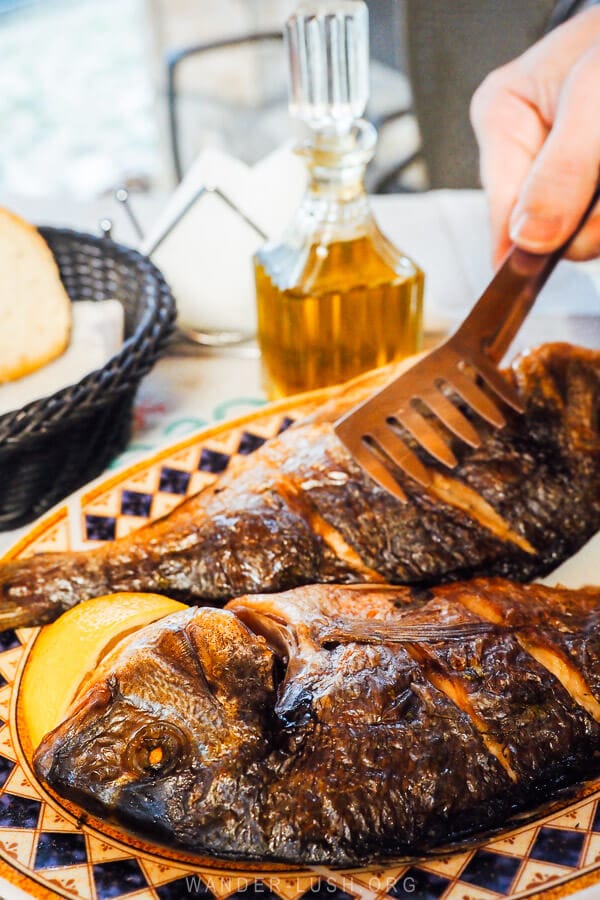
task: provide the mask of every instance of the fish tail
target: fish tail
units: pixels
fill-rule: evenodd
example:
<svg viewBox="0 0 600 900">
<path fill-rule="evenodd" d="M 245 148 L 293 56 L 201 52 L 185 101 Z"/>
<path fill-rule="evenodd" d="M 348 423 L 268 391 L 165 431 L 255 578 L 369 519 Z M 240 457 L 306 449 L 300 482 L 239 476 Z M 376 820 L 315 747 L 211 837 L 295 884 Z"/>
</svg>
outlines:
<svg viewBox="0 0 600 900">
<path fill-rule="evenodd" d="M 49 623 L 82 599 L 104 593 L 100 569 L 92 564 L 91 554 L 45 554 L 25 560 L 12 560 L 0 565 L 0 631 Z"/>
</svg>

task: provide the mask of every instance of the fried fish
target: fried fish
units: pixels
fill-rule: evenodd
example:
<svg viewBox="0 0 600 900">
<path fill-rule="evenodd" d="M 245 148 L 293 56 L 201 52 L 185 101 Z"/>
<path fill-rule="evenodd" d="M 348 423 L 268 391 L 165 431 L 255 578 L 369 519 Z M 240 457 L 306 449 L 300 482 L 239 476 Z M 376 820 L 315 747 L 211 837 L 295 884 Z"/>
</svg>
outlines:
<svg viewBox="0 0 600 900">
<path fill-rule="evenodd" d="M 331 427 L 337 417 L 398 373 L 396 368 L 378 371 L 333 392 L 331 401 L 309 418 L 301 421 L 245 459 L 239 460 L 209 489 L 183 503 L 168 516 L 127 537 L 88 552 L 49 554 L 0 565 L 0 628 L 44 624 L 83 599 L 117 591 L 161 593 L 186 602 L 220 604 L 243 593 L 284 590 L 310 583 L 384 582 L 425 585 L 483 575 L 495 575 L 525 581 L 549 571 L 574 552 L 600 528 L 600 352 L 553 343 L 519 358 L 505 374 L 515 385 L 526 407 L 523 417 L 507 411 L 507 425 L 500 432 L 477 422 L 484 441 L 478 449 L 454 446 L 461 463 L 451 473 L 424 459 L 433 469 L 433 486 L 427 491 L 398 474 L 409 500 L 402 503 L 379 487 L 353 461 Z"/>
<path fill-rule="evenodd" d="M 67 719 L 44 739 L 33 759 L 36 774 L 58 792 L 93 813 L 111 817 L 139 834 L 203 855 L 307 864 L 358 864 L 425 851 L 501 825 L 514 813 L 537 806 L 559 787 L 600 770 L 600 588 L 576 591 L 482 579 L 429 589 L 378 586 L 309 586 L 285 593 L 237 598 L 224 609 L 189 608 L 145 628 L 110 651 L 78 698 Z"/>
</svg>

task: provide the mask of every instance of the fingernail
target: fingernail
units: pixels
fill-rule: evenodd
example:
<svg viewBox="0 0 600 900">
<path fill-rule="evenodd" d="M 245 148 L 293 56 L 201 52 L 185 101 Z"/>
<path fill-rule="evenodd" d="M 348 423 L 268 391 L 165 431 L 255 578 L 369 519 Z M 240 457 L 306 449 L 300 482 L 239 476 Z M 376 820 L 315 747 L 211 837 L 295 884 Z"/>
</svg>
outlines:
<svg viewBox="0 0 600 900">
<path fill-rule="evenodd" d="M 513 242 L 533 250 L 537 248 L 546 248 L 549 244 L 553 244 L 562 237 L 564 219 L 560 216 L 535 216 L 525 212 L 514 216 L 510 226 L 510 237 Z"/>
</svg>

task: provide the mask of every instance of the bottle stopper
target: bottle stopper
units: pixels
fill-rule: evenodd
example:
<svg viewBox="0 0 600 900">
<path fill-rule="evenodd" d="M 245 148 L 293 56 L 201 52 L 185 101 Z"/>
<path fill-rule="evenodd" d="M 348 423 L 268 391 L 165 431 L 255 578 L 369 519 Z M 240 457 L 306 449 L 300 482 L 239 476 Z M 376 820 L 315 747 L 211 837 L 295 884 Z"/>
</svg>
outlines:
<svg viewBox="0 0 600 900">
<path fill-rule="evenodd" d="M 319 2 L 302 2 L 286 23 L 285 34 L 289 57 L 290 79 L 290 113 L 314 131 L 342 134 L 349 132 L 353 125 L 364 113 L 369 96 L 369 42 L 368 9 L 363 0 L 323 0 Z"/>
</svg>

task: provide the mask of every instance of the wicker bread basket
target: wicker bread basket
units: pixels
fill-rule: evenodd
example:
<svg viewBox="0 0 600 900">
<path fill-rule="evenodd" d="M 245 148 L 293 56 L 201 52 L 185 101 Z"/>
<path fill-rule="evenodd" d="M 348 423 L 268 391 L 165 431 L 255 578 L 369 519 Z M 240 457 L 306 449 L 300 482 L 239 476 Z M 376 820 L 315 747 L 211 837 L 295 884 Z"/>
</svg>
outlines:
<svg viewBox="0 0 600 900">
<path fill-rule="evenodd" d="M 173 329 L 175 306 L 171 293 L 162 275 L 149 259 L 137 252 L 110 240 L 68 230 L 45 227 L 39 229 L 54 254 L 64 285 L 72 301 L 116 298 L 123 304 L 125 316 L 125 342 L 104 367 L 89 374 L 76 384 L 18 410 L 0 416 L 0 530 L 10 529 L 29 522 L 71 492 L 99 474 L 126 445 L 130 435 L 134 397 L 139 383 L 161 354 Z"/>
</svg>

